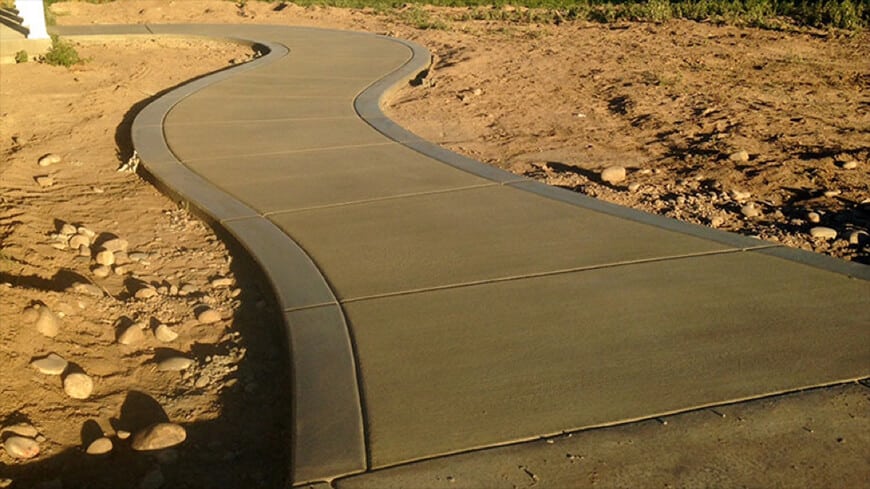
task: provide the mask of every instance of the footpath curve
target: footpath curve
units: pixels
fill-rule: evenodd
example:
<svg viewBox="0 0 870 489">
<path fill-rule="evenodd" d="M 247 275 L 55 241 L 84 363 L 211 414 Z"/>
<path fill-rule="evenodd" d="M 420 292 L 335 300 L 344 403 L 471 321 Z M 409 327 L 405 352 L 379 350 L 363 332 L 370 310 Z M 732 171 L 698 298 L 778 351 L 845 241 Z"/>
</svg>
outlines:
<svg viewBox="0 0 870 489">
<path fill-rule="evenodd" d="M 199 209 L 243 244 L 267 274 L 285 315 L 293 372 L 292 480 L 296 484 L 325 481 L 413 461 L 597 426 L 602 426 L 868 377 L 870 366 L 870 268 L 612 205 L 516 176 L 446 151 L 404 130 L 381 113 L 380 104 L 389 90 L 416 77 L 429 66 L 429 54 L 419 45 L 370 34 L 284 26 L 180 25 L 58 27 L 63 36 L 152 35 L 208 36 L 257 43 L 269 52 L 255 61 L 193 81 L 158 98 L 139 113 L 133 124 L 133 142 L 145 168 L 171 193 Z"/>
</svg>

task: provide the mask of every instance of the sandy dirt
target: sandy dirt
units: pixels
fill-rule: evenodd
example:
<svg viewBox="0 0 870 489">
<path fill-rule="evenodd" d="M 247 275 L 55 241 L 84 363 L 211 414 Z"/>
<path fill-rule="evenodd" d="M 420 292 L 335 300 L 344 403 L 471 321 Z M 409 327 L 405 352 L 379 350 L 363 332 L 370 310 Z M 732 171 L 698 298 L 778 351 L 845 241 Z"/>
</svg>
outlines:
<svg viewBox="0 0 870 489">
<path fill-rule="evenodd" d="M 285 477 L 287 400 L 285 387 L 281 323 L 254 265 L 228 241 L 134 174 L 115 171 L 131 154 L 129 127 L 135 113 L 156 94 L 183 81 L 249 58 L 250 49 L 216 42 L 144 39 L 78 44 L 87 63 L 68 69 L 32 63 L 0 66 L 0 247 L 0 427 L 26 421 L 39 432 L 41 455 L 22 462 L 0 450 L 0 477 L 15 481 L 13 487 L 134 487 L 164 479 L 164 487 L 274 487 Z M 559 26 L 470 19 L 469 10 L 408 8 L 387 13 L 247 2 L 245 6 L 221 0 L 132 0 L 102 4 L 65 2 L 52 6 L 58 24 L 168 22 L 293 24 L 364 30 L 412 39 L 432 50 L 436 60 L 423 85 L 399 89 L 385 110 L 411 131 L 456 151 L 516 173 L 624 205 L 861 262 L 870 262 L 867 237 L 870 191 L 867 33 L 848 36 L 817 32 L 777 32 L 685 22 L 608 25 L 564 23 Z M 794 452 L 778 445 L 786 429 L 796 441 L 801 427 L 790 421 L 803 396 L 776 401 L 790 407 L 759 417 L 761 437 L 728 439 L 699 425 L 691 437 L 676 437 L 658 449 L 691 453 L 719 438 L 735 447 L 775 446 L 780 459 L 816 457 L 833 480 L 854 481 L 855 471 L 844 473 L 827 438 L 850 440 L 849 450 L 867 453 L 867 389 L 859 384 L 847 392 L 821 390 L 822 400 L 805 404 L 814 419 L 858 419 L 837 424 L 820 444 Z M 189 439 L 177 448 L 150 453 L 136 452 L 119 435 L 163 419 L 186 427 Z M 29 362 L 54 352 L 94 379 L 94 393 L 85 401 L 65 395 L 61 377 L 38 373 Z M 674 468 L 684 475 L 712 470 L 764 479 L 767 467 L 750 461 L 708 466 L 687 456 Z M 117 236 L 130 244 L 105 279 L 93 274 L 101 244 Z M 39 333 L 27 310 L 35 304 L 61 315 L 60 333 L 51 339 Z M 86 256 L 64 246 L 63 223 L 86 227 L 96 234 Z M 183 372 L 160 372 L 155 365 L 173 354 L 192 358 L 195 363 Z M 116 443 L 109 456 L 85 455 L 87 444 L 103 434 Z M 603 184 L 599 171 L 614 164 L 627 168 L 625 181 Z M 143 338 L 131 345 L 118 345 L 118 335 L 135 323 L 143 324 Z M 195 318 L 204 306 L 220 312 L 220 321 L 204 325 Z M 180 335 L 164 344 L 153 333 L 163 323 Z M 834 228 L 837 239 L 811 238 L 813 225 Z M 49 152 L 62 156 L 62 162 L 43 168 L 36 161 Z M 136 291 L 153 286 L 157 297 L 137 300 Z M 642 463 L 660 459 L 654 451 L 637 454 Z M 446 28 L 420 30 L 421 19 Z M 790 487 L 800 487 L 800 475 L 789 474 Z M 36 179 L 48 176 L 54 184 L 42 187 Z M 783 480 L 781 473 L 767 480 L 774 486 Z M 536 482 L 519 477 L 517 488 Z M 730 158 L 743 150 L 749 158 Z"/>
</svg>

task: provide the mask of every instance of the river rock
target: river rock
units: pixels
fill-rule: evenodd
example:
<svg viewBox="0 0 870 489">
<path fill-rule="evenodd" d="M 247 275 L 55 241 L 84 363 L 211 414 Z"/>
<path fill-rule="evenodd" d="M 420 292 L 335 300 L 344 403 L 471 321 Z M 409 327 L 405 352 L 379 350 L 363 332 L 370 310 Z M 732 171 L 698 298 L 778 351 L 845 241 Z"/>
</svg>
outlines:
<svg viewBox="0 0 870 489">
<path fill-rule="evenodd" d="M 180 371 L 188 368 L 195 362 L 188 358 L 180 356 L 173 356 L 160 361 L 157 365 L 158 371 Z"/>
<path fill-rule="evenodd" d="M 61 162 L 62 160 L 61 156 L 53 153 L 49 153 L 41 157 L 38 161 L 38 165 L 42 167 L 47 167 Z"/>
<path fill-rule="evenodd" d="M 6 426 L 0 429 L 0 433 L 5 434 L 11 434 L 34 439 L 39 436 L 39 431 L 34 427 L 28 423 L 24 422 L 20 422 L 12 425 Z"/>
<path fill-rule="evenodd" d="M 77 229 L 74 225 L 67 223 L 63 223 L 60 228 L 59 230 L 59 234 L 67 236 L 69 236 L 73 235 L 77 233 Z"/>
<path fill-rule="evenodd" d="M 613 184 L 621 182 L 626 179 L 626 169 L 621 166 L 610 166 L 601 171 L 600 177 L 602 181 L 608 183 Z"/>
<path fill-rule="evenodd" d="M 39 186 L 44 188 L 52 186 L 54 183 L 54 179 L 50 176 L 45 175 L 41 176 L 38 176 L 34 179 Z"/>
<path fill-rule="evenodd" d="M 116 433 L 117 438 L 121 440 L 125 440 L 129 438 L 131 435 L 131 433 L 127 431 L 123 430 L 117 430 Z"/>
<path fill-rule="evenodd" d="M 858 162 L 853 160 L 854 161 L 849 161 L 842 163 L 841 168 L 849 170 L 854 169 L 858 167 Z"/>
<path fill-rule="evenodd" d="M 75 399 L 87 399 L 91 394 L 93 390 L 93 381 L 87 374 L 75 372 L 66 376 L 63 381 L 63 387 L 66 394 Z"/>
<path fill-rule="evenodd" d="M 178 333 L 173 330 L 168 326 L 164 324 L 160 324 L 154 329 L 154 334 L 157 339 L 162 342 L 169 342 L 173 341 L 178 338 Z"/>
<path fill-rule="evenodd" d="M 98 265 L 92 269 L 93 275 L 98 278 L 106 278 L 112 273 L 112 269 L 110 267 L 102 265 Z"/>
<path fill-rule="evenodd" d="M 87 237 L 92 240 L 96 235 L 96 233 L 88 228 L 84 226 L 80 226 L 76 228 L 77 233 Z"/>
<path fill-rule="evenodd" d="M 164 449 L 181 444 L 186 438 L 186 430 L 178 424 L 164 422 L 151 425 L 139 431 L 133 435 L 131 443 L 132 450 L 141 451 L 147 451 Z"/>
<path fill-rule="evenodd" d="M 748 218 L 753 218 L 757 217 L 761 215 L 761 211 L 756 206 L 753 202 L 743 206 L 740 211 L 742 215 Z"/>
<path fill-rule="evenodd" d="M 47 307 L 43 306 L 39 308 L 39 315 L 36 321 L 36 328 L 38 332 L 48 337 L 55 337 L 59 333 L 62 322 L 59 316 L 53 312 Z"/>
<path fill-rule="evenodd" d="M 209 324 L 217 322 L 221 320 L 222 318 L 219 312 L 213 309 L 207 308 L 200 312 L 197 316 L 197 320 L 202 324 Z"/>
<path fill-rule="evenodd" d="M 820 238 L 828 240 L 837 238 L 837 231 L 828 227 L 818 226 L 810 229 L 810 235 L 814 238 Z"/>
<path fill-rule="evenodd" d="M 857 230 L 850 233 L 849 238 L 849 243 L 852 245 L 857 245 L 861 243 L 862 239 L 867 239 L 870 235 L 866 232 L 861 230 Z"/>
<path fill-rule="evenodd" d="M 104 294 L 103 290 L 99 287 L 93 284 L 87 283 L 80 283 L 80 282 L 72 285 L 69 289 L 73 292 L 84 295 L 87 295 L 95 297 L 102 297 Z"/>
<path fill-rule="evenodd" d="M 114 253 L 111 251 L 105 249 L 100 251 L 96 254 L 95 259 L 96 263 L 107 267 L 113 265 L 115 261 Z"/>
<path fill-rule="evenodd" d="M 821 219 L 821 216 L 816 212 L 812 212 L 812 211 L 807 213 L 807 220 L 812 223 L 819 223 Z"/>
<path fill-rule="evenodd" d="M 36 322 L 39 317 L 39 307 L 28 307 L 23 310 L 21 317 L 22 322 L 26 324 L 31 324 Z"/>
<path fill-rule="evenodd" d="M 145 340 L 144 323 L 138 322 L 127 327 L 124 331 L 120 333 L 117 339 L 117 343 L 124 345 L 131 345 L 139 343 Z"/>
<path fill-rule="evenodd" d="M 752 194 L 749 192 L 735 189 L 731 191 L 731 197 L 735 200 L 740 201 L 744 201 L 750 198 Z"/>
<path fill-rule="evenodd" d="M 113 444 L 112 440 L 106 437 L 102 437 L 95 440 L 89 444 L 86 450 L 86 453 L 92 455 L 102 455 L 111 452 L 113 448 Z"/>
<path fill-rule="evenodd" d="M 152 287 L 144 287 L 138 290 L 137 290 L 135 294 L 135 298 L 142 300 L 146 300 L 151 298 L 157 296 L 158 294 L 157 290 Z"/>
<path fill-rule="evenodd" d="M 42 373 L 48 375 L 61 375 L 66 370 L 68 363 L 65 359 L 54 353 L 52 353 L 44 357 L 32 361 L 30 365 Z"/>
<path fill-rule="evenodd" d="M 211 288 L 225 288 L 231 286 L 233 282 L 231 278 L 217 278 L 211 281 Z"/>
<path fill-rule="evenodd" d="M 106 241 L 102 244 L 102 248 L 109 251 L 114 252 L 122 251 L 126 252 L 128 248 L 128 243 L 126 240 L 119 238 L 114 238 Z"/>
<path fill-rule="evenodd" d="M 75 234 L 69 239 L 68 245 L 72 248 L 78 250 L 82 246 L 90 246 L 90 238 L 84 235 L 80 234 Z"/>
<path fill-rule="evenodd" d="M 729 155 L 728 159 L 732 161 L 739 162 L 745 162 L 749 161 L 750 157 L 747 151 L 743 150 L 739 150 Z"/>
<path fill-rule="evenodd" d="M 90 257 L 91 255 L 91 251 L 89 247 L 90 246 L 88 246 L 83 245 L 78 248 L 78 255 L 84 257 Z"/>
<path fill-rule="evenodd" d="M 16 436 L 11 436 L 6 439 L 3 444 L 4 449 L 11 457 L 19 459 L 28 459 L 36 457 L 40 452 L 40 448 L 38 442 L 28 437 Z"/>
</svg>

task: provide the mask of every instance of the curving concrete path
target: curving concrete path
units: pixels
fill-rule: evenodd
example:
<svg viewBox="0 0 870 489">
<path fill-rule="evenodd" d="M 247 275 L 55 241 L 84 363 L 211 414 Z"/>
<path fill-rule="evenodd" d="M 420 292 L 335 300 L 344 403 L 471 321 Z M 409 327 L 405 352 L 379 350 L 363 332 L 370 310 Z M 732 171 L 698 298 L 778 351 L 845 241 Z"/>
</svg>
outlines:
<svg viewBox="0 0 870 489">
<path fill-rule="evenodd" d="M 148 34 L 209 36 L 258 42 L 269 53 L 248 64 L 196 80 L 155 100 L 136 117 L 132 138 L 146 168 L 176 196 L 193 204 L 235 236 L 262 266 L 285 313 L 294 377 L 293 483 L 327 481 L 412 461 L 780 393 L 863 378 L 870 374 L 870 268 L 618 207 L 512 175 L 443 150 L 405 131 L 383 115 L 378 105 L 385 93 L 428 68 L 429 54 L 415 44 L 368 34 L 279 26 L 142 25 L 58 27 L 67 36 Z"/>
</svg>

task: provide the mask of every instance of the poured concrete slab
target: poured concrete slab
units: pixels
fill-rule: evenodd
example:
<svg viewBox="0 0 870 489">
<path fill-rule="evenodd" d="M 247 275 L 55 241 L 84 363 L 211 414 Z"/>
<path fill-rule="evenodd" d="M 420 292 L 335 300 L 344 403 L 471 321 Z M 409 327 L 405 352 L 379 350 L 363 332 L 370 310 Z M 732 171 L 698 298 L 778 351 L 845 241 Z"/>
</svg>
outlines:
<svg viewBox="0 0 870 489">
<path fill-rule="evenodd" d="M 274 77 L 260 77 L 244 74 L 213 85 L 209 89 L 209 95 L 213 97 L 264 97 L 272 99 L 281 98 L 298 98 L 309 99 L 338 98 L 344 100 L 352 99 L 370 84 L 370 80 L 365 79 L 306 76 L 285 76 L 278 79 Z"/>
<path fill-rule="evenodd" d="M 376 467 L 591 426 L 648 417 L 664 413 L 862 377 L 870 367 L 870 283 L 749 252 L 632 265 L 354 302 L 343 305 L 355 336 L 368 423 L 372 466 Z"/>
<path fill-rule="evenodd" d="M 432 166 L 427 158 L 398 144 L 380 146 L 330 149 L 311 152 L 202 161 L 190 163 L 190 167 L 243 202 L 262 213 L 278 212 L 388 198 L 412 194 L 495 184 L 486 180 L 446 166 Z"/>
<path fill-rule="evenodd" d="M 204 123 L 260 121 L 291 119 L 333 118 L 337 117 L 356 118 L 352 102 L 345 99 L 320 98 L 316 99 L 304 98 L 287 98 L 269 99 L 261 97 L 243 96 L 215 96 L 208 92 L 200 92 L 192 95 L 171 110 L 174 122 L 179 125 L 186 124 L 195 125 Z"/>
<path fill-rule="evenodd" d="M 621 263 L 719 251 L 729 248 L 715 242 L 660 230 L 655 227 L 582 209 L 504 186 L 496 186 L 316 210 L 273 214 L 268 217 L 308 251 L 330 280 L 341 300 L 428 288 Z"/>
</svg>

